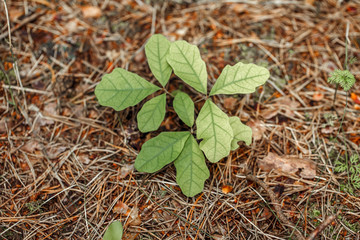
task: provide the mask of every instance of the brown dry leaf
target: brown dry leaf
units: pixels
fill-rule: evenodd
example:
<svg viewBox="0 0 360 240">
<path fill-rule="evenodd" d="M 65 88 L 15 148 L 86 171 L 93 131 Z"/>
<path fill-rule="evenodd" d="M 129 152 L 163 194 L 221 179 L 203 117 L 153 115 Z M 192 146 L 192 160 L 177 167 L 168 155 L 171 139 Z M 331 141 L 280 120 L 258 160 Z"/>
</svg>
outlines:
<svg viewBox="0 0 360 240">
<path fill-rule="evenodd" d="M 227 97 L 229 98 L 225 98 L 224 101 L 224 108 L 228 110 L 234 110 L 235 108 L 235 106 L 238 100 L 237 99 L 232 97 Z"/>
<path fill-rule="evenodd" d="M 261 116 L 265 118 L 266 119 L 270 119 L 274 117 L 282 111 L 280 110 L 284 110 L 286 112 L 284 113 L 286 116 L 295 117 L 294 110 L 295 109 L 301 105 L 296 101 L 295 101 L 288 97 L 284 97 L 276 100 L 276 103 L 271 105 L 266 109 L 261 112 Z"/>
<path fill-rule="evenodd" d="M 13 124 L 12 121 L 11 121 L 8 119 L 4 118 L 0 120 L 0 133 L 6 133 L 8 129 L 9 131 L 10 129 L 11 128 Z"/>
<path fill-rule="evenodd" d="M 264 133 L 266 129 L 263 122 L 258 120 L 254 120 L 256 121 L 251 121 L 247 123 L 247 126 L 251 127 L 254 141 L 260 140 L 263 136 Z"/>
<path fill-rule="evenodd" d="M 248 5 L 247 4 L 243 4 L 239 3 L 240 4 L 233 4 L 231 5 L 233 10 L 238 13 L 242 13 L 247 11 L 248 7 Z"/>
<path fill-rule="evenodd" d="M 324 61 L 322 65 L 323 66 L 321 67 L 329 72 L 331 72 L 339 68 L 337 66 L 334 62 L 330 61 Z"/>
<path fill-rule="evenodd" d="M 225 185 L 223 186 L 222 187 L 222 191 L 225 195 L 226 194 L 230 193 L 233 189 L 233 187 L 229 185 Z"/>
<path fill-rule="evenodd" d="M 47 103 L 44 108 L 43 113 L 46 115 L 58 115 L 57 103 L 55 102 L 49 102 L 51 103 Z"/>
<path fill-rule="evenodd" d="M 65 151 L 67 147 L 52 147 L 48 150 L 47 151 L 48 157 L 52 160 L 58 158 L 60 154 L 64 152 Z"/>
<path fill-rule="evenodd" d="M 130 172 L 132 172 L 134 169 L 134 165 L 132 164 L 126 164 L 125 166 L 121 167 L 119 178 L 122 179 L 128 176 Z"/>
<path fill-rule="evenodd" d="M 323 100 L 324 96 L 324 94 L 317 92 L 315 94 L 314 92 L 313 99 L 315 101 L 319 101 Z"/>
<path fill-rule="evenodd" d="M 126 232 L 125 234 L 124 232 L 123 239 L 130 240 L 135 240 L 139 234 L 140 233 L 136 233 Z"/>
<path fill-rule="evenodd" d="M 21 161 L 20 166 L 23 171 L 26 171 L 30 169 L 30 168 L 26 162 L 22 162 Z"/>
<path fill-rule="evenodd" d="M 120 201 L 114 206 L 113 211 L 114 213 L 123 214 L 124 214 L 128 213 L 128 209 L 129 209 L 128 205 L 127 205 L 124 203 Z"/>
<path fill-rule="evenodd" d="M 258 164 L 259 168 L 265 171 L 269 171 L 274 170 L 281 173 L 291 174 L 295 175 L 299 174 L 302 178 L 313 179 L 316 175 L 316 164 L 312 161 L 304 159 L 296 158 L 282 157 L 274 153 L 269 152 L 265 158 L 258 160 Z"/>
<path fill-rule="evenodd" d="M 77 32 L 79 29 L 78 24 L 79 26 L 79 23 L 77 19 L 71 19 L 70 21 L 66 23 L 64 27 L 66 32 L 71 33 Z"/>
<path fill-rule="evenodd" d="M 261 217 L 267 220 L 268 219 L 273 215 L 269 208 L 266 207 L 265 206 L 261 215 Z"/>
<path fill-rule="evenodd" d="M 188 28 L 189 27 L 182 27 L 184 28 L 180 28 L 175 31 L 175 32 L 178 37 L 182 37 L 185 36 L 186 32 L 187 34 Z"/>
<path fill-rule="evenodd" d="M 73 112 L 74 116 L 78 117 L 76 118 L 81 118 L 85 117 L 84 110 L 84 106 L 82 105 L 75 105 L 77 106 L 73 107 Z"/>
<path fill-rule="evenodd" d="M 226 236 L 223 236 L 219 234 L 213 234 L 212 237 L 214 240 L 225 240 L 226 238 Z"/>
<path fill-rule="evenodd" d="M 305 0 L 305 5 L 308 5 L 313 6 L 315 1 L 317 0 Z"/>
<path fill-rule="evenodd" d="M 9 11 L 9 17 L 11 21 L 12 22 L 16 21 L 18 18 L 24 14 L 24 10 L 21 8 L 11 8 Z"/>
<path fill-rule="evenodd" d="M 275 104 L 280 110 L 283 109 L 285 110 L 285 115 L 288 116 L 293 117 L 295 116 L 294 111 L 294 109 L 298 108 L 301 105 L 298 102 L 293 100 L 289 97 L 285 97 L 277 100 L 277 104 Z"/>
<path fill-rule="evenodd" d="M 140 63 L 144 62 L 146 58 L 145 52 L 146 51 L 142 50 L 138 52 L 137 53 L 134 58 L 135 62 Z"/>
<path fill-rule="evenodd" d="M 130 215 L 129 225 L 132 226 L 139 226 L 141 224 L 141 220 L 138 212 L 138 208 L 136 206 L 131 210 Z"/>
<path fill-rule="evenodd" d="M 41 149 L 40 144 L 38 141 L 34 140 L 29 140 L 26 144 L 21 147 L 21 150 L 31 153 L 32 153 L 36 150 L 40 150 Z"/>
<path fill-rule="evenodd" d="M 78 156 L 78 158 L 80 161 L 81 162 L 86 165 L 90 163 L 91 160 L 89 159 L 88 154 L 82 154 Z"/>
<path fill-rule="evenodd" d="M 101 16 L 102 14 L 102 12 L 100 8 L 96 6 L 83 6 L 85 7 L 81 7 L 81 10 L 84 18 L 97 18 Z"/>
<path fill-rule="evenodd" d="M 265 109 L 265 110 L 261 112 L 261 116 L 265 119 L 270 119 L 276 116 L 280 111 L 280 109 L 278 108 L 271 107 L 267 109 Z"/>
<path fill-rule="evenodd" d="M 321 133 L 325 134 L 329 134 L 334 132 L 334 128 L 330 126 L 326 126 L 328 127 L 325 127 L 321 129 Z"/>
</svg>

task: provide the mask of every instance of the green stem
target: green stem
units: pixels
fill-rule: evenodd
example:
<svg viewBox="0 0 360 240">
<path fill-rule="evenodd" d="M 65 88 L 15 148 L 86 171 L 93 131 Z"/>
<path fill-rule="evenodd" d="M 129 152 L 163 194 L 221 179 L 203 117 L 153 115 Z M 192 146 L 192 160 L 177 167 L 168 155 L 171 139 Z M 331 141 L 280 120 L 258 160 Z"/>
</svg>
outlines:
<svg viewBox="0 0 360 240">
<path fill-rule="evenodd" d="M 170 95 L 173 99 L 174 97 L 175 96 L 171 94 L 173 93 L 168 92 L 166 88 L 164 86 L 163 90 L 167 93 L 166 94 Z"/>
<path fill-rule="evenodd" d="M 12 101 L 9 101 L 10 104 L 16 107 L 17 107 L 14 97 L 13 92 L 11 87 L 11 83 L 9 77 L 6 72 L 4 68 L 3 69 L 3 64 L 0 60 L 1 65 L 0 63 L 0 69 L 4 76 L 4 82 L 9 86 L 9 90 Z"/>
<path fill-rule="evenodd" d="M 337 92 L 339 87 L 339 83 L 336 84 L 336 89 L 335 89 L 333 101 L 332 106 L 332 110 L 335 111 L 336 115 L 339 117 L 337 110 L 336 112 L 335 104 Z"/>
</svg>

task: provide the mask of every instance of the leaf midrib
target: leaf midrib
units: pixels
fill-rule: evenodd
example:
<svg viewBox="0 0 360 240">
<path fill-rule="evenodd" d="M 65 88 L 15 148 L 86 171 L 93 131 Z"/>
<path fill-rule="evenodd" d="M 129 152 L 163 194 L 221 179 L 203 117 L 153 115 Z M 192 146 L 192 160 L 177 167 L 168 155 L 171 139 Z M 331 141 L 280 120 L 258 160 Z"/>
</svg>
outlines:
<svg viewBox="0 0 360 240">
<path fill-rule="evenodd" d="M 216 92 L 222 89 L 223 88 L 230 86 L 228 85 L 236 84 L 240 82 L 252 79 L 257 77 L 261 77 L 265 75 L 268 75 L 266 74 L 262 74 L 249 77 L 247 77 L 250 71 L 253 67 L 252 65 L 248 70 L 248 72 L 247 72 L 245 77 L 240 79 L 235 80 L 228 83 L 227 82 L 226 84 L 224 79 L 224 84 L 218 88 L 215 92 Z M 237 73 L 240 68 L 240 67 L 236 70 Z M 251 87 L 250 89 L 252 89 Z M 236 76 L 236 73 L 235 74 Z"/>
<path fill-rule="evenodd" d="M 190 67 L 193 73 L 197 78 L 198 82 L 199 83 L 202 90 L 203 91 L 205 92 L 205 90 L 202 84 L 201 85 L 201 81 L 200 76 L 198 76 L 194 69 L 192 64 L 190 64 L 190 63 L 186 57 L 183 52 L 179 47 L 178 44 L 175 44 L 175 45 L 178 49 L 181 54 L 187 63 Z M 194 49 L 190 49 L 193 47 L 190 45 L 189 49 L 192 50 L 193 56 L 193 60 L 195 63 L 195 53 Z"/>
<path fill-rule="evenodd" d="M 151 161 L 155 159 L 157 159 L 156 163 L 159 164 L 158 156 L 160 155 L 171 147 L 172 148 L 171 153 L 172 154 L 174 150 L 173 151 L 173 146 L 183 139 L 186 135 L 184 134 L 185 135 L 180 138 L 176 138 L 169 136 L 165 136 L 168 138 L 172 139 L 176 139 L 176 141 L 171 144 L 172 143 L 167 144 L 165 148 L 162 148 L 162 151 L 161 151 L 151 158 L 146 161 L 144 161 L 144 165 L 143 163 L 139 168 L 143 167 L 145 165 Z M 170 162 L 176 159 L 176 156 L 175 158 L 169 161 Z M 161 147 L 159 146 L 154 146 L 157 147 Z M 187 137 L 189 136 L 188 134 Z M 180 150 L 180 152 L 179 155 L 181 152 Z"/>
</svg>

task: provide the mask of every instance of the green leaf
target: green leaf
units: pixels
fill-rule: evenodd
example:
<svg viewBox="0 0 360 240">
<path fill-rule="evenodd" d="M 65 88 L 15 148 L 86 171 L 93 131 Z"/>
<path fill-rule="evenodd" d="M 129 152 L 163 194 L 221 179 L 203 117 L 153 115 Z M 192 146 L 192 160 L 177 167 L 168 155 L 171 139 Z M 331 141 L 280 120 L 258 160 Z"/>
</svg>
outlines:
<svg viewBox="0 0 360 240">
<path fill-rule="evenodd" d="M 169 50 L 169 54 L 167 56 L 167 60 L 170 65 L 174 71 L 175 74 L 192 87 L 203 94 L 207 94 L 207 74 L 205 62 L 201 58 L 200 52 L 197 46 L 189 44 L 188 42 L 182 40 L 171 43 Z"/>
<path fill-rule="evenodd" d="M 174 98 L 173 105 L 175 111 L 183 122 L 190 127 L 192 127 L 194 123 L 194 104 L 191 98 L 185 93 L 181 92 L 177 92 Z"/>
<path fill-rule="evenodd" d="M 328 82 L 331 83 L 332 83 L 340 84 L 341 88 L 342 86 L 344 90 L 347 91 L 352 88 L 353 85 L 355 84 L 356 80 L 354 76 L 350 71 L 346 70 L 340 70 L 338 69 L 333 72 L 332 72 L 330 77 L 328 78 Z"/>
<path fill-rule="evenodd" d="M 197 142 L 194 137 L 190 135 L 186 142 L 182 151 L 174 163 L 177 173 L 176 180 L 184 194 L 189 197 L 192 197 L 199 193 L 203 190 L 204 183 L 210 174 L 205 162 L 205 158 L 202 152 L 199 147 Z"/>
<path fill-rule="evenodd" d="M 210 96 L 217 94 L 240 94 L 251 93 L 255 91 L 255 88 L 265 83 L 270 75 L 269 71 L 266 68 L 258 66 L 254 64 L 244 64 L 240 62 L 233 66 L 227 65 L 223 70 L 212 89 L 210 93 Z"/>
<path fill-rule="evenodd" d="M 160 88 L 156 86 L 147 81 L 136 74 L 127 71 L 121 68 L 116 68 L 109 74 L 104 75 L 100 83 L 96 86 L 95 90 L 95 94 L 98 99 L 99 103 L 104 106 L 108 106 L 113 108 L 117 111 L 120 111 L 130 106 L 134 106 L 149 95 L 153 93 Z"/>
<path fill-rule="evenodd" d="M 155 172 L 161 169 L 161 168 L 175 160 L 178 157 L 182 150 L 186 141 L 190 134 L 189 132 L 161 132 L 158 136 L 151 139 L 144 143 L 140 152 L 137 157 L 135 161 L 135 168 L 139 171 L 151 173 Z"/>
<path fill-rule="evenodd" d="M 166 94 L 164 93 L 146 102 L 138 113 L 137 115 L 138 127 L 141 132 L 145 132 L 154 131 L 158 129 L 165 116 L 166 106 Z"/>
<path fill-rule="evenodd" d="M 200 144 L 200 148 L 205 154 L 208 160 L 212 162 L 216 162 L 229 154 L 230 152 L 231 143 L 233 138 L 233 131 L 230 125 L 229 118 L 226 114 L 219 109 L 209 98 L 205 103 L 200 112 L 196 120 L 197 130 L 197 139 L 204 139 Z"/>
<path fill-rule="evenodd" d="M 123 231 L 123 227 L 120 221 L 113 221 L 108 227 L 104 235 L 103 240 L 120 240 L 122 239 Z"/>
<path fill-rule="evenodd" d="M 162 86 L 165 86 L 169 80 L 172 70 L 170 66 L 166 60 L 166 56 L 168 52 L 171 43 L 167 38 L 160 34 L 154 34 L 148 41 L 145 46 L 145 52 L 149 66 L 152 72 L 156 79 L 160 82 Z"/>
<path fill-rule="evenodd" d="M 238 117 L 234 116 L 229 118 L 231 127 L 232 127 L 234 135 L 234 137 L 231 143 L 231 150 L 235 150 L 239 147 L 238 143 L 239 141 L 243 141 L 248 145 L 250 145 L 252 140 L 252 129 L 246 125 L 243 124 Z"/>
</svg>

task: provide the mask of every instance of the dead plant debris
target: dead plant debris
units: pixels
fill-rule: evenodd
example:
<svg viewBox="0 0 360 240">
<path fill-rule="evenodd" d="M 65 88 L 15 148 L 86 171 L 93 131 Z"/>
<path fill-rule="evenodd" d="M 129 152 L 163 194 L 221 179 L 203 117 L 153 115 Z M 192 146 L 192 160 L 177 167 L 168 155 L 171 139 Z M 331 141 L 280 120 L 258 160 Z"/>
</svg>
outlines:
<svg viewBox="0 0 360 240">
<path fill-rule="evenodd" d="M 165 1 L 140 0 L 102 1 L 7 0 L 1 2 L 0 69 L 0 239 L 101 239 L 108 224 L 115 220 L 123 222 L 125 239 L 287 239 L 299 236 L 322 239 L 359 239 L 360 206 L 359 191 L 352 195 L 341 188 L 349 179 L 349 175 L 334 172 L 335 160 L 345 159 L 345 152 L 359 153 L 360 135 L 360 64 L 357 60 L 349 66 L 357 81 L 351 92 L 337 91 L 334 110 L 332 106 L 335 87 L 326 83 L 331 71 L 344 68 L 346 40 L 349 57 L 360 59 L 360 4 L 359 0 L 343 1 L 328 0 L 264 1 L 197 1 L 187 0 Z M 152 33 L 162 33 L 172 41 L 182 39 L 199 46 L 213 85 L 226 64 L 254 62 L 268 68 L 272 74 L 269 82 L 252 95 L 231 97 L 221 96 L 212 99 L 230 114 L 238 116 L 252 128 L 254 133 L 253 144 L 248 147 L 244 144 L 228 158 L 210 166 L 211 177 L 206 181 L 204 192 L 193 198 L 186 198 L 175 183 L 175 170 L 172 166 L 155 174 L 144 174 L 133 169 L 134 160 L 143 143 L 153 136 L 139 133 L 135 120 L 141 104 L 120 112 L 99 106 L 93 91 L 102 76 L 117 67 L 125 68 L 155 83 L 144 56 L 143 46 Z M 181 122 L 170 106 L 160 131 L 182 129 Z M 198 109 L 205 100 L 173 75 L 172 84 L 192 95 Z M 261 161 L 272 157 L 276 172 L 260 168 Z M 342 126 L 343 137 L 337 136 L 348 93 L 348 103 Z M 295 165 L 285 169 L 288 159 L 277 156 L 296 156 Z M 255 179 L 247 181 L 248 170 Z M 349 36 L 344 35 L 349 25 Z"/>
</svg>

